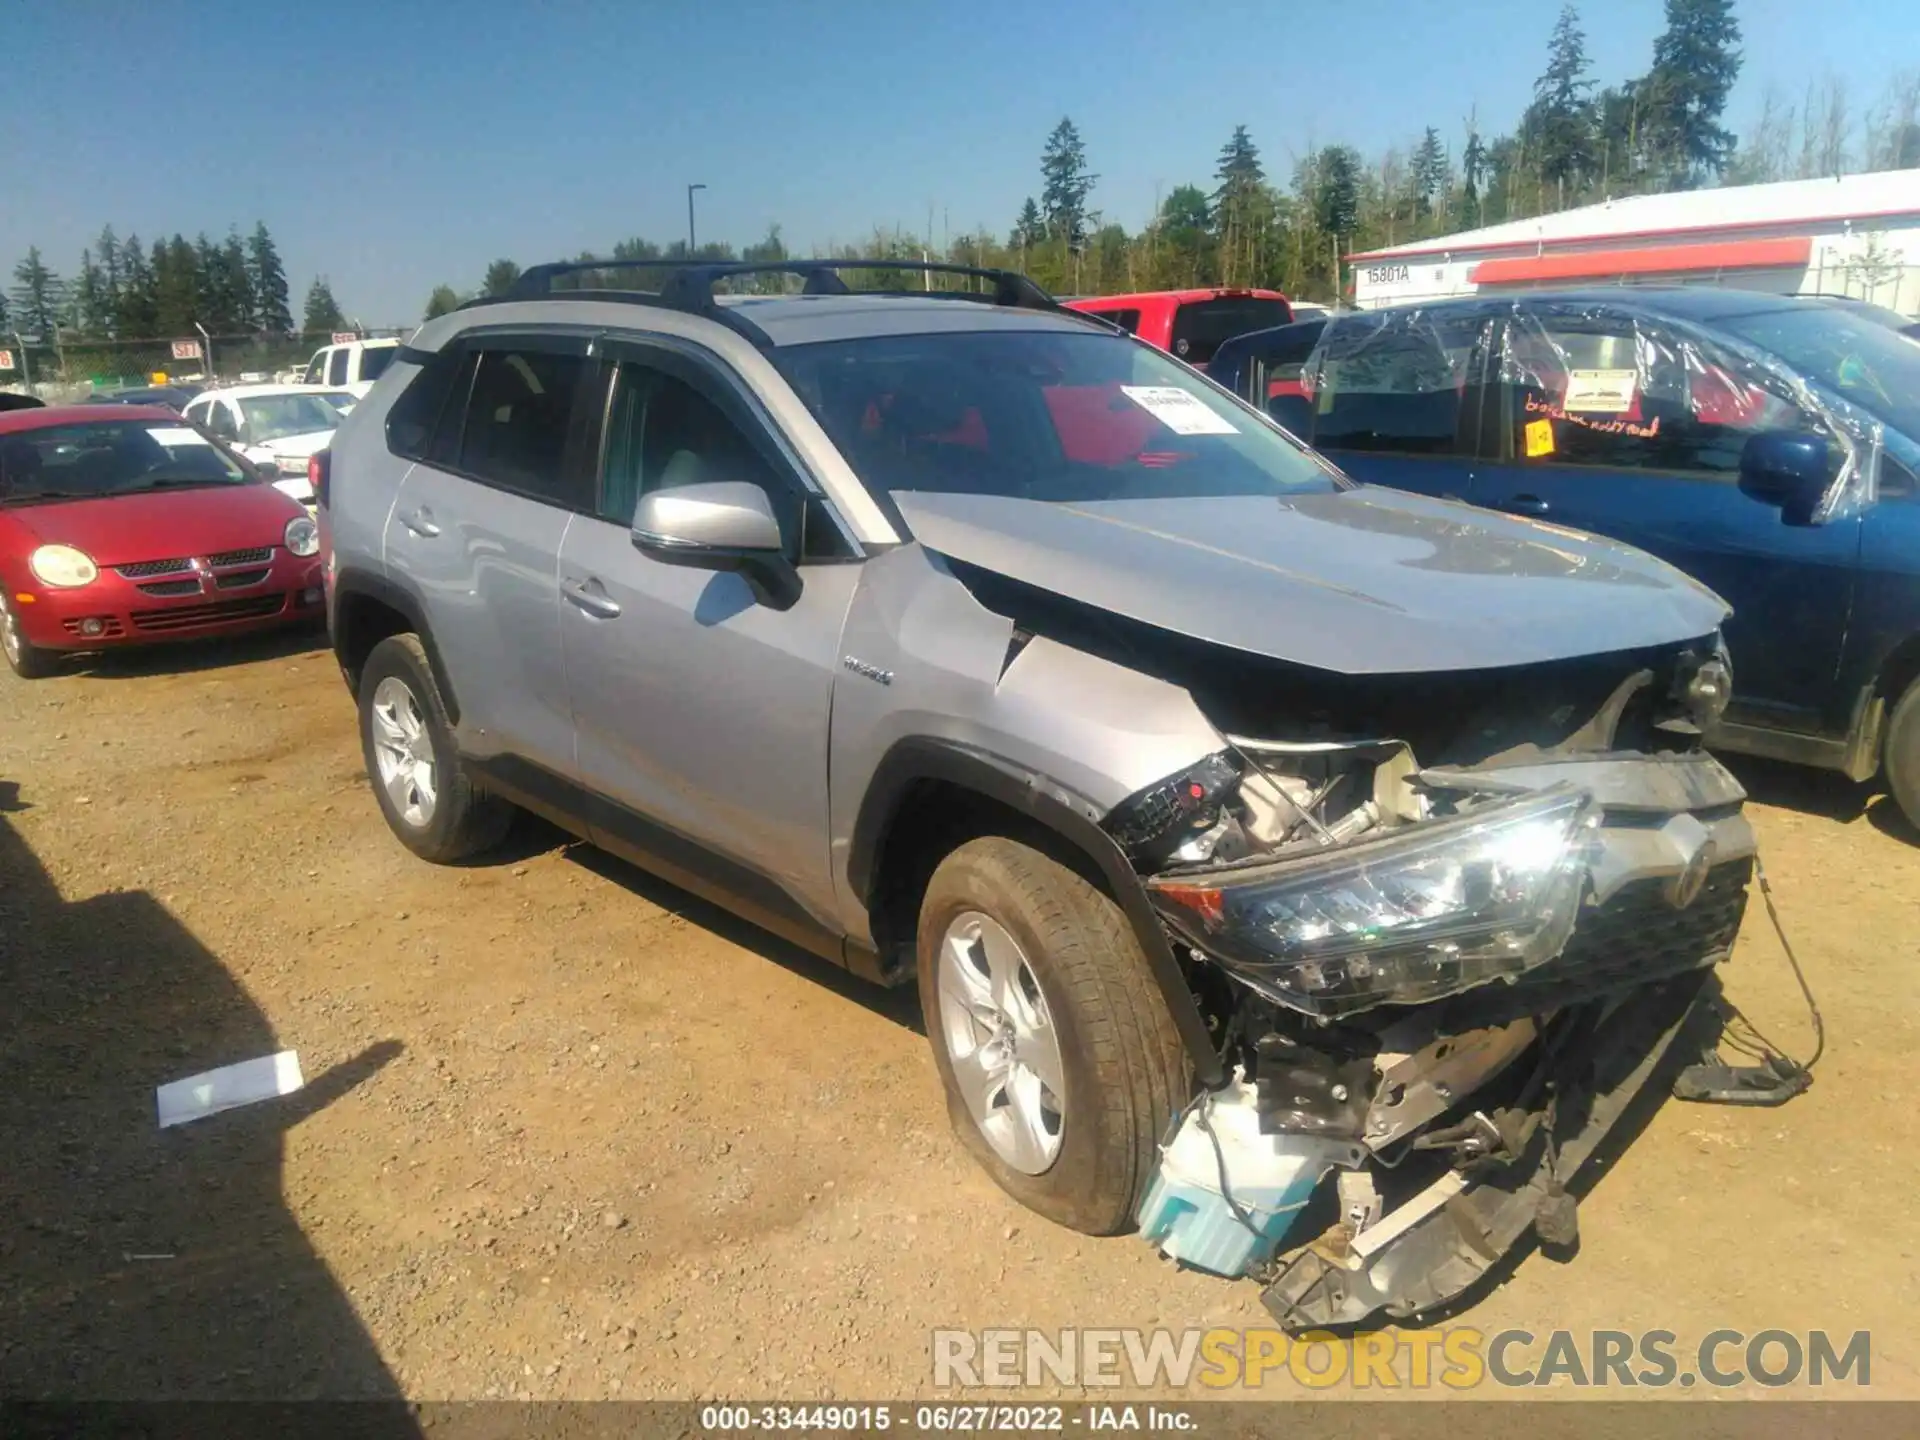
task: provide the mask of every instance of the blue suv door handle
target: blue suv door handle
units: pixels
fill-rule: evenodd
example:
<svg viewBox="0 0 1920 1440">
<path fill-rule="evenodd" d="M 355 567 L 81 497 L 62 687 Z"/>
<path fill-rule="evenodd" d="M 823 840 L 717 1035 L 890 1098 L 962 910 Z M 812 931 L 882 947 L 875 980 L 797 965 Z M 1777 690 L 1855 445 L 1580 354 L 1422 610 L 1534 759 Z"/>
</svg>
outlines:
<svg viewBox="0 0 1920 1440">
<path fill-rule="evenodd" d="M 611 598 L 597 580 L 583 582 L 575 580 L 563 580 L 561 586 L 562 591 L 567 600 L 586 613 L 597 618 L 610 619 L 618 617 L 621 613 L 621 606 Z"/>
<path fill-rule="evenodd" d="M 1550 508 L 1549 503 L 1537 495 L 1522 493 L 1511 497 L 1500 503 L 1499 508 L 1517 514 L 1533 516 L 1539 516 L 1547 514 Z"/>
</svg>

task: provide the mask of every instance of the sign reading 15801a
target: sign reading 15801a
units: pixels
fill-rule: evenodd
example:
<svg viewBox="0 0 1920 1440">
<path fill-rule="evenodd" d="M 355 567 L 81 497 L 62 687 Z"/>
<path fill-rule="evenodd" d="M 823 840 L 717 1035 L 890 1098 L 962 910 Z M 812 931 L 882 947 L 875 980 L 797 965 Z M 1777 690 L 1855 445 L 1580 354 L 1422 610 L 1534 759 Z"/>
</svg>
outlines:
<svg viewBox="0 0 1920 1440">
<path fill-rule="evenodd" d="M 1373 265 L 1366 268 L 1366 278 L 1370 284 L 1382 284 L 1405 283 L 1410 279 L 1410 267 L 1404 264 Z"/>
</svg>

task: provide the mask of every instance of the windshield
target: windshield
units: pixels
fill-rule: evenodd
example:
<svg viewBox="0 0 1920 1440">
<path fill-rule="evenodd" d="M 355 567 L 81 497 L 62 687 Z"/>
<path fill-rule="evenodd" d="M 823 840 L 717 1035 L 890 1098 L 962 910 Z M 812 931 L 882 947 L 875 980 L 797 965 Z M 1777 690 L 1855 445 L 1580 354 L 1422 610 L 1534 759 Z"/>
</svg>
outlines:
<svg viewBox="0 0 1920 1440">
<path fill-rule="evenodd" d="M 327 401 L 329 397 L 310 394 L 261 397 L 238 402 L 246 424 L 245 439 L 249 444 L 264 444 L 281 438 L 331 430 L 337 427 L 342 413 Z"/>
<path fill-rule="evenodd" d="M 1293 493 L 1341 488 L 1337 474 L 1160 351 L 1117 335 L 1036 330 L 952 332 L 818 343 L 777 349 L 772 357 L 864 482 L 877 489 L 987 494 L 1052 501 Z"/>
<path fill-rule="evenodd" d="M 1781 359 L 1815 386 L 1849 402 L 1911 439 L 1920 439 L 1920 346 L 1870 317 L 1842 309 L 1811 305 L 1719 320 L 1718 325 Z"/>
<path fill-rule="evenodd" d="M 0 504 L 46 499 L 91 498 L 181 486 L 244 484 L 250 479 L 245 470 L 195 430 L 159 421 L 107 421 L 45 427 L 0 437 Z"/>
</svg>

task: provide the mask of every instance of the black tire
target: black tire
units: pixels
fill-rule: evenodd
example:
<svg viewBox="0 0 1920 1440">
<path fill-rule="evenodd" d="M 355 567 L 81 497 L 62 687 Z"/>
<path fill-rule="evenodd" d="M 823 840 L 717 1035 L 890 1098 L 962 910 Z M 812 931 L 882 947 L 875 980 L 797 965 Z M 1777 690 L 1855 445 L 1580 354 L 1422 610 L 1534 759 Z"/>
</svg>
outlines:
<svg viewBox="0 0 1920 1440">
<path fill-rule="evenodd" d="M 1891 794 L 1910 825 L 1920 832 L 1920 679 L 1915 679 L 1894 707 L 1888 726 L 1885 745 L 1885 769 Z"/>
<path fill-rule="evenodd" d="M 508 831 L 514 814 L 512 805 L 475 787 L 460 760 L 451 727 L 423 647 L 415 634 L 398 634 L 382 640 L 372 649 L 360 674 L 358 694 L 364 764 L 378 804 L 395 836 L 417 856 L 439 864 L 465 860 L 498 844 Z M 431 742 L 435 792 L 431 810 L 421 821 L 409 820 L 381 780 L 376 739 L 376 701 L 386 680 L 396 680 L 414 700 L 422 730 Z"/>
<path fill-rule="evenodd" d="M 923 898 L 917 936 L 918 977 L 923 1012 L 956 1133 L 998 1184 L 1027 1207 L 1071 1229 L 1101 1236 L 1129 1230 L 1157 1165 L 1159 1141 L 1190 1093 L 1192 1067 L 1130 924 L 1115 902 L 1078 873 L 1038 850 L 1006 837 L 972 839 L 949 854 L 936 869 Z M 1058 1155 L 1041 1174 L 1027 1174 L 1004 1161 L 977 1125 L 957 1084 L 941 1017 L 938 971 L 939 950 L 953 922 L 971 910 L 993 919 L 1018 942 L 1060 1040 L 1064 1088 Z"/>
<path fill-rule="evenodd" d="M 0 626 L 6 627 L 7 643 L 0 643 L 0 655 L 4 655 L 11 670 L 22 679 L 37 680 L 55 673 L 60 664 L 60 653 L 33 646 L 13 625 L 12 602 L 0 596 Z"/>
</svg>

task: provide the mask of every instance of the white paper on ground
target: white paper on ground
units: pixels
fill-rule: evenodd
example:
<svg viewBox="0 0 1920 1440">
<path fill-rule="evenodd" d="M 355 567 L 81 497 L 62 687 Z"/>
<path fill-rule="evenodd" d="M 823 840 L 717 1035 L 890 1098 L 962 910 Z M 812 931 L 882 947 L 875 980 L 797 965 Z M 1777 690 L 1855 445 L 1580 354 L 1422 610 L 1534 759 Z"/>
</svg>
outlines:
<svg viewBox="0 0 1920 1440">
<path fill-rule="evenodd" d="M 222 1067 L 157 1087 L 156 1094 L 159 1128 L 165 1128 L 255 1102 L 293 1093 L 303 1087 L 304 1082 L 296 1052 L 287 1051 Z"/>
<path fill-rule="evenodd" d="M 1177 386 L 1120 386 L 1123 393 L 1179 435 L 1238 434 L 1235 426 L 1212 410 L 1197 396 Z"/>
</svg>

